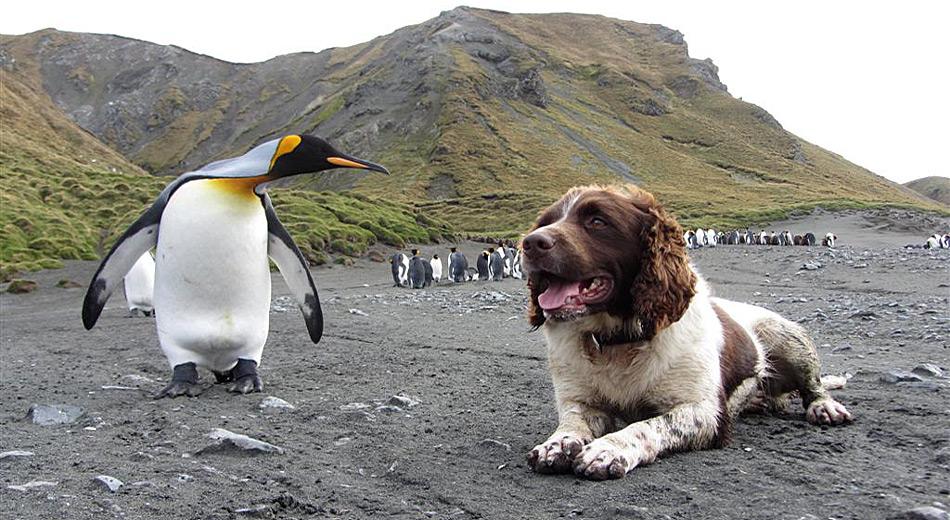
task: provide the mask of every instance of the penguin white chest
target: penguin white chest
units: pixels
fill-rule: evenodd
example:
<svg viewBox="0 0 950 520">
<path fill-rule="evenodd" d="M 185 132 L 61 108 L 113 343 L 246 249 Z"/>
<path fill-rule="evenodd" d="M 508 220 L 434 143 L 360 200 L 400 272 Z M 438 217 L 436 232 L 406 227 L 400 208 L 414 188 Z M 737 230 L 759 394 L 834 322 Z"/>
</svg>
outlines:
<svg viewBox="0 0 950 520">
<path fill-rule="evenodd" d="M 156 255 L 155 303 L 159 340 L 171 366 L 191 362 L 219 371 L 229 370 L 241 357 L 259 363 L 268 330 L 271 288 L 267 244 L 267 221 L 261 201 L 254 193 L 251 185 L 239 179 L 208 179 L 187 182 L 173 194 L 161 216 Z"/>
</svg>

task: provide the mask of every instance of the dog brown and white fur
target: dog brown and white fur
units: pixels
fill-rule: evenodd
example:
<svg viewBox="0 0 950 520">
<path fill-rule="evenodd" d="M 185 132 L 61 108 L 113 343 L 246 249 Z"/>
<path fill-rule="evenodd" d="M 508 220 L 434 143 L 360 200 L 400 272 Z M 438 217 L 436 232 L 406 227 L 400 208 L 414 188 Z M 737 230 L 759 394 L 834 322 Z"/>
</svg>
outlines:
<svg viewBox="0 0 950 520">
<path fill-rule="evenodd" d="M 648 464 L 665 453 L 724 446 L 729 439 L 732 420 L 749 406 L 780 406 L 791 392 L 800 393 L 809 423 L 838 425 L 852 420 L 849 412 L 830 396 L 819 380 L 820 367 L 816 348 L 802 327 L 764 308 L 712 297 L 708 286 L 688 261 L 681 228 L 650 193 L 634 188 L 576 187 L 540 215 L 532 231 L 523 239 L 523 263 L 530 291 L 529 320 L 546 338 L 559 421 L 556 431 L 527 455 L 530 466 L 540 473 L 574 473 L 592 479 L 620 478 L 637 466 Z"/>
</svg>

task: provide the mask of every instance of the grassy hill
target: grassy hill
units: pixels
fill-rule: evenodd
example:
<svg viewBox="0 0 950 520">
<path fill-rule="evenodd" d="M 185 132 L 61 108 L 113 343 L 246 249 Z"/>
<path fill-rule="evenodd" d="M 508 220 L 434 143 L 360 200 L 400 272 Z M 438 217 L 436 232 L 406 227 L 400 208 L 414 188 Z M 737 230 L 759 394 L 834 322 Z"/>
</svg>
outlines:
<svg viewBox="0 0 950 520">
<path fill-rule="evenodd" d="M 765 109 L 731 97 L 711 61 L 691 59 L 681 33 L 665 27 L 587 15 L 521 15 L 459 7 L 430 20 L 356 46 L 282 56 L 257 64 L 233 64 L 180 49 L 116 36 L 43 31 L 21 36 L 0 36 L 0 63 L 5 71 L 4 109 L 15 112 L 25 127 L 36 112 L 66 114 L 47 135 L 12 130 L 16 146 L 6 146 L 2 164 L 22 182 L 37 182 L 57 189 L 68 175 L 50 175 L 39 153 L 26 151 L 66 128 L 97 142 L 95 148 L 119 152 L 93 164 L 83 145 L 60 151 L 55 164 L 68 166 L 76 186 L 90 192 L 88 203 L 54 189 L 16 203 L 33 211 L 67 212 L 107 238 L 132 207 L 103 195 L 116 184 L 145 200 L 156 185 L 140 169 L 156 174 L 180 173 L 220 158 L 241 154 L 257 143 L 287 133 L 314 133 L 330 139 L 343 150 L 388 165 L 394 176 L 337 174 L 301 179 L 294 193 L 281 202 L 297 233 L 313 233 L 302 240 L 315 260 L 325 248 L 356 254 L 373 238 L 397 241 L 454 232 L 515 236 L 529 225 L 537 211 L 577 184 L 634 182 L 656 193 L 686 225 L 745 226 L 821 205 L 827 209 L 896 206 L 947 212 L 941 205 L 789 133 Z M 2 259 L 25 263 L 33 250 L 24 234 Z M 78 256 L 90 257 L 105 237 L 73 246 Z M 28 91 L 8 95 L 20 82 Z M 352 212 L 328 211 L 338 205 Z M 0 225 L 12 224 L 13 212 Z"/>
<path fill-rule="evenodd" d="M 97 259 L 112 242 L 154 199 L 170 178 L 152 176 L 128 161 L 70 120 L 20 72 L 31 64 L 19 61 L 18 70 L 4 69 L 0 90 L 0 117 L 4 121 L 0 133 L 0 169 L 4 188 L 0 194 L 0 279 L 7 280 L 16 272 L 58 267 L 63 259 Z M 325 263 L 328 253 L 359 255 L 377 241 L 398 245 L 436 240 L 449 233 L 448 226 L 406 205 L 355 195 L 309 192 L 303 194 L 287 189 L 274 192 L 275 206 L 284 223 L 311 262 Z"/>
<path fill-rule="evenodd" d="M 924 196 L 939 202 L 950 207 L 950 178 L 935 176 L 931 176 L 914 180 L 904 184 L 904 186 L 917 192 Z"/>
</svg>

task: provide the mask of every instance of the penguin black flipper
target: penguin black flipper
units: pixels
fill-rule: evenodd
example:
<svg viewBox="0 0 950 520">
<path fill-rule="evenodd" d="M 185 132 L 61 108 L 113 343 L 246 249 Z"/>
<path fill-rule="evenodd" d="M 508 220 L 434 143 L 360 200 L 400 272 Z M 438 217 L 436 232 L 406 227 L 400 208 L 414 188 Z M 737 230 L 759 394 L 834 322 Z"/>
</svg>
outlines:
<svg viewBox="0 0 950 520">
<path fill-rule="evenodd" d="M 168 198 L 164 191 L 152 206 L 130 226 L 116 242 L 97 270 L 91 281 L 83 302 L 82 317 L 85 328 L 89 331 L 96 323 L 106 302 L 120 282 L 133 266 L 139 257 L 157 244 L 159 225 Z"/>
<path fill-rule="evenodd" d="M 268 254 L 275 263 L 294 296 L 304 316 L 312 342 L 316 344 L 320 341 L 323 331 L 323 316 L 317 290 L 310 272 L 305 258 L 277 217 L 269 196 L 265 193 L 260 195 L 265 211 L 268 227 Z"/>
</svg>

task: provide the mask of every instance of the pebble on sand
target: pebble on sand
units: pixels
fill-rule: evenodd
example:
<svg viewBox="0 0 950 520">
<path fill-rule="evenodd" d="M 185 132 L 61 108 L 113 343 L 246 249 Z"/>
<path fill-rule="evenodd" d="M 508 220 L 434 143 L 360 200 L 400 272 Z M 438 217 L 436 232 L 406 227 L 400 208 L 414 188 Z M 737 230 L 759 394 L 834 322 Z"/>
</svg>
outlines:
<svg viewBox="0 0 950 520">
<path fill-rule="evenodd" d="M 272 396 L 268 396 L 262 400 L 259 406 L 262 409 L 283 409 L 294 410 L 295 408 L 292 404 L 282 399 Z"/>
<path fill-rule="evenodd" d="M 99 475 L 93 478 L 93 482 L 97 485 L 113 493 L 117 492 L 124 484 L 122 481 L 114 477 L 107 475 Z"/>
<path fill-rule="evenodd" d="M 137 388 L 141 388 L 145 386 L 155 385 L 159 383 L 148 377 L 137 374 L 128 374 L 121 377 L 120 381 L 124 385 L 133 386 Z"/>
<path fill-rule="evenodd" d="M 933 364 L 929 363 L 922 363 L 913 369 L 912 373 L 920 376 L 942 378 L 944 374 L 943 370 L 939 367 Z"/>
<path fill-rule="evenodd" d="M 901 370 L 896 369 L 887 372 L 887 373 L 881 376 L 881 381 L 890 384 L 894 384 L 904 382 L 922 382 L 925 380 L 918 375 Z"/>
<path fill-rule="evenodd" d="M 20 485 L 11 485 L 6 487 L 12 490 L 25 492 L 34 490 L 39 489 L 56 486 L 59 482 L 43 481 L 33 481 Z"/>
<path fill-rule="evenodd" d="M 270 518 L 275 512 L 275 508 L 273 504 L 258 504 L 244 508 L 235 509 L 234 513 L 238 515 L 253 517 Z"/>
<path fill-rule="evenodd" d="M 398 407 L 403 408 L 408 408 L 413 407 L 419 404 L 419 401 L 413 399 L 409 397 L 401 395 L 392 395 L 385 403 L 386 405 Z"/>
<path fill-rule="evenodd" d="M 925 506 L 912 509 L 899 514 L 888 517 L 888 520 L 950 520 L 950 516 L 947 511 L 931 506 Z"/>
<path fill-rule="evenodd" d="M 242 434 L 238 434 L 221 428 L 216 428 L 211 431 L 208 436 L 215 442 L 199 450 L 195 455 L 202 455 L 212 453 L 239 454 L 267 454 L 271 453 L 284 454 L 284 449 L 280 447 Z"/>
<path fill-rule="evenodd" d="M 484 452 L 490 452 L 503 451 L 507 452 L 512 450 L 509 444 L 493 439 L 487 438 L 476 443 L 476 448 Z"/>
<path fill-rule="evenodd" d="M 27 416 L 34 424 L 45 426 L 73 423 L 83 416 L 84 412 L 80 407 L 69 405 L 45 405 L 33 404 L 28 411 Z"/>
<path fill-rule="evenodd" d="M 29 451 L 21 450 L 11 450 L 0 453 L 0 460 L 12 459 L 30 457 L 34 455 L 34 453 Z"/>
<path fill-rule="evenodd" d="M 6 292 L 13 294 L 24 294 L 32 292 L 37 289 L 38 285 L 36 281 L 21 279 L 13 279 L 6 289 Z"/>
</svg>

